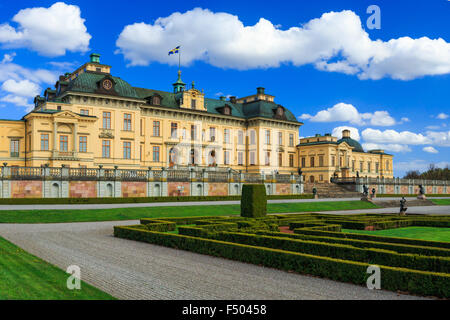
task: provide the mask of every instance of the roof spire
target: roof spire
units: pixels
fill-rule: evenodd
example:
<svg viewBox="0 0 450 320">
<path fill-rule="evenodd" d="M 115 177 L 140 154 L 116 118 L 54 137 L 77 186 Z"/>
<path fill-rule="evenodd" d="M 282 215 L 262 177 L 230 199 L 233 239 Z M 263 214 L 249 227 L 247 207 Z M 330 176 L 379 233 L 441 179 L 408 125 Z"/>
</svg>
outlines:
<svg viewBox="0 0 450 320">
<path fill-rule="evenodd" d="M 182 92 L 183 91 L 185 87 L 185 83 L 181 80 L 181 70 L 178 70 L 178 78 L 176 82 L 174 83 L 173 84 L 174 89 L 174 93 Z"/>
</svg>

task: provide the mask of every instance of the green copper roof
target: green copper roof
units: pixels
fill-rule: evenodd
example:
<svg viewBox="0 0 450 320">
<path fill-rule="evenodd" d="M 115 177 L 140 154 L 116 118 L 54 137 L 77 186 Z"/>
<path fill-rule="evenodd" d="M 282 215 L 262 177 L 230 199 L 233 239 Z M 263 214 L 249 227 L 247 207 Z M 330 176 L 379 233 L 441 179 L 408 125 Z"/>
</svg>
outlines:
<svg viewBox="0 0 450 320">
<path fill-rule="evenodd" d="M 342 138 L 337 141 L 338 144 L 344 142 L 345 142 L 349 145 L 353 147 L 354 147 L 353 151 L 358 152 L 364 152 L 364 151 L 360 143 L 357 141 L 353 139 L 346 137 L 344 138 Z"/>
<path fill-rule="evenodd" d="M 97 82 L 105 78 L 105 74 L 100 74 L 88 72 L 82 73 L 76 78 L 69 83 L 67 90 L 72 91 L 80 92 L 93 93 L 98 89 Z M 125 81 L 117 77 L 110 76 L 115 81 L 115 85 L 114 89 L 120 96 L 124 97 L 135 98 L 139 98 L 134 88 L 129 84 Z"/>
</svg>

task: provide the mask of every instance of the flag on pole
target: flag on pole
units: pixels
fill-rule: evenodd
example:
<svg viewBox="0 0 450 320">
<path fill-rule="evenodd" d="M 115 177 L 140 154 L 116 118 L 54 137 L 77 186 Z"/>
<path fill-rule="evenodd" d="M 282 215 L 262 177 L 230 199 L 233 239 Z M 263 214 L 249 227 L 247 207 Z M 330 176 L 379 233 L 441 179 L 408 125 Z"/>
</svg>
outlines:
<svg viewBox="0 0 450 320">
<path fill-rule="evenodd" d="M 168 55 L 171 55 L 179 52 L 179 50 L 180 46 L 177 46 L 177 47 L 169 51 Z"/>
</svg>

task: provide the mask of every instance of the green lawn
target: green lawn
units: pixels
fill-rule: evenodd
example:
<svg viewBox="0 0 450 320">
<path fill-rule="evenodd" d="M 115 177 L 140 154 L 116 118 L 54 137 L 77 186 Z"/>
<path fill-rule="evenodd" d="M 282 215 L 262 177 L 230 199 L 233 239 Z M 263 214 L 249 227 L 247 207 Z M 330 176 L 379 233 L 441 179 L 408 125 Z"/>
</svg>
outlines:
<svg viewBox="0 0 450 320">
<path fill-rule="evenodd" d="M 405 227 L 407 228 L 402 228 L 379 230 L 374 231 L 360 230 L 346 229 L 342 229 L 342 232 L 354 233 L 374 235 L 385 236 L 398 237 L 415 239 L 428 240 L 450 242 L 450 228 L 423 227 Z"/>
<path fill-rule="evenodd" d="M 30 254 L 6 240 L 0 237 L 0 299 L 40 300 L 41 299 L 50 300 L 59 299 L 64 300 L 80 299 L 110 300 L 115 298 L 86 283 L 82 282 L 80 290 L 69 290 L 66 285 L 67 279 L 70 275 L 56 267 Z"/>
<path fill-rule="evenodd" d="M 240 205 L 209 205 L 207 206 L 150 207 L 130 208 L 100 209 L 74 210 L 28 210 L 0 211 L 0 223 L 48 223 L 71 222 L 106 221 L 129 220 L 144 218 L 169 217 L 235 215 L 240 213 Z M 332 201 L 328 202 L 312 202 L 267 204 L 268 213 L 285 213 L 300 212 L 323 211 L 337 210 L 368 209 L 377 208 L 377 206 L 369 202 L 361 201 Z"/>
<path fill-rule="evenodd" d="M 430 199 L 434 204 L 439 205 L 450 205 L 450 199 Z"/>
</svg>

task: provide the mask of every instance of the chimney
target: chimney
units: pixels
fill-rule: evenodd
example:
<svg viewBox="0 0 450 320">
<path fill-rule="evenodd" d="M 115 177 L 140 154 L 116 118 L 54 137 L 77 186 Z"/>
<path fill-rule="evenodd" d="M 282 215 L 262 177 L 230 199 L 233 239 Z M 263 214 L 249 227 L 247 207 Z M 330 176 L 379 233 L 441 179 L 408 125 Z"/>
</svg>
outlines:
<svg viewBox="0 0 450 320">
<path fill-rule="evenodd" d="M 257 94 L 265 94 L 265 88 L 261 87 L 258 87 L 257 90 Z"/>
<path fill-rule="evenodd" d="M 222 101 L 226 101 L 226 97 L 224 96 L 220 96 L 220 100 Z"/>
<path fill-rule="evenodd" d="M 93 52 L 90 56 L 90 62 L 92 63 L 96 63 L 100 64 L 100 54 L 94 53 Z"/>
<path fill-rule="evenodd" d="M 235 104 L 236 102 L 236 96 L 232 96 L 229 98 L 231 103 Z"/>
<path fill-rule="evenodd" d="M 342 137 L 345 138 L 350 138 L 350 130 L 346 129 L 342 131 Z"/>
</svg>

